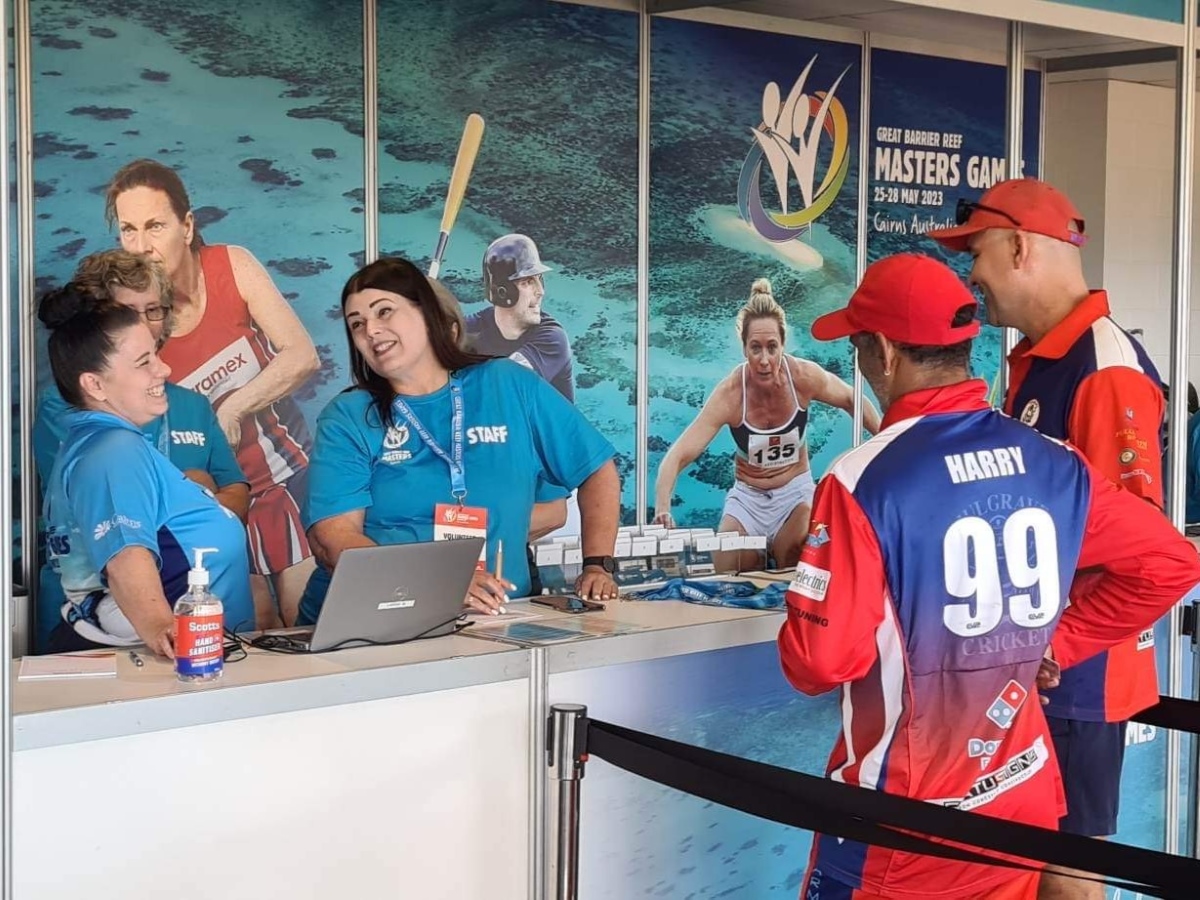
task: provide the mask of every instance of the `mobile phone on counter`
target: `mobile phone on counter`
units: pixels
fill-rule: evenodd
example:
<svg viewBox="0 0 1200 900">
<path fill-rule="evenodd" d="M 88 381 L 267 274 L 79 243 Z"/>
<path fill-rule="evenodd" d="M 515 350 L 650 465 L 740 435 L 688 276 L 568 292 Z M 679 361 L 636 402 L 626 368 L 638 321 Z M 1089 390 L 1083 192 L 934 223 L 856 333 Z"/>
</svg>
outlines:
<svg viewBox="0 0 1200 900">
<path fill-rule="evenodd" d="M 548 607 L 567 613 L 584 613 L 594 611 L 601 611 L 605 609 L 605 604 L 584 599 L 572 594 L 551 594 L 531 597 L 532 603 Z"/>
</svg>

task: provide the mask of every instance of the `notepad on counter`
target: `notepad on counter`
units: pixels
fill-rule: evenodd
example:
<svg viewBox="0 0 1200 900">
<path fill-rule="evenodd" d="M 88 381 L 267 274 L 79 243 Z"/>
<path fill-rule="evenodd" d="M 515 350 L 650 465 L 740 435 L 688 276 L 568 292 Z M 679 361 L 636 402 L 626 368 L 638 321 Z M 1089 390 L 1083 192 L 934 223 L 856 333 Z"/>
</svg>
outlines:
<svg viewBox="0 0 1200 900">
<path fill-rule="evenodd" d="M 96 654 L 63 654 L 22 657 L 18 675 L 18 681 L 53 680 L 81 678 L 116 678 L 116 663 L 115 654 L 108 652 Z"/>
<path fill-rule="evenodd" d="M 621 635 L 643 630 L 643 626 L 581 615 L 555 618 L 548 623 L 528 622 L 518 622 L 501 627 L 468 629 L 461 633 L 467 636 L 525 646 L 538 646 L 575 641 L 610 635 Z"/>
</svg>

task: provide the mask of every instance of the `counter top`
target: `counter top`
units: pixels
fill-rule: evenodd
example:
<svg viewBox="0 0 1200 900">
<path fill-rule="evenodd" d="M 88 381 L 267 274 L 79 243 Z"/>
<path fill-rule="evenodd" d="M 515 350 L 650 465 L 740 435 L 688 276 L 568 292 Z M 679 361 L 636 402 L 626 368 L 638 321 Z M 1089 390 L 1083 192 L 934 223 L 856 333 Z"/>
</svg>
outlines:
<svg viewBox="0 0 1200 900">
<path fill-rule="evenodd" d="M 177 681 L 170 662 L 140 653 L 146 664 L 136 668 L 126 649 L 116 651 L 117 677 L 18 681 L 19 660 L 13 663 L 14 749 L 23 750 L 308 709 L 527 678 L 532 670 L 530 649 L 472 636 L 470 627 L 459 634 L 396 646 L 354 648 L 313 655 L 278 654 L 250 648 L 244 660 L 228 663 L 219 682 L 196 686 Z M 547 671 L 554 673 L 775 640 L 783 612 L 706 606 L 676 601 L 621 601 L 600 612 L 585 614 L 588 620 L 625 624 L 636 630 L 546 646 Z M 558 620 L 581 618 L 523 602 L 514 602 L 512 610 L 537 613 L 535 622 L 552 625 Z"/>
<path fill-rule="evenodd" d="M 300 655 L 271 653 L 250 648 L 245 660 L 226 664 L 222 679 L 212 684 L 190 685 L 177 681 L 170 663 L 143 655 L 145 666 L 139 669 L 129 660 L 127 651 L 117 651 L 117 678 L 64 679 L 47 681 L 18 681 L 19 660 L 13 663 L 14 750 L 106 738 L 298 710 L 472 686 L 529 677 L 529 654 L 519 648 L 455 635 L 400 646 L 352 648 L 327 654 Z"/>
</svg>

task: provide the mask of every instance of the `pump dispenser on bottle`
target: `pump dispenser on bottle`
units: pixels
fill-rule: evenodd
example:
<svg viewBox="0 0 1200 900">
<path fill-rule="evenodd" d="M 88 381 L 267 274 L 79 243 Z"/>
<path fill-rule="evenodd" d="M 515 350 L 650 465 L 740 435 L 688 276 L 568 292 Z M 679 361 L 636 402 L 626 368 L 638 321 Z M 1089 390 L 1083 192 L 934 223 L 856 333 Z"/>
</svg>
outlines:
<svg viewBox="0 0 1200 900">
<path fill-rule="evenodd" d="M 215 680 L 221 676 L 224 662 L 223 607 L 222 601 L 209 591 L 209 573 L 203 564 L 203 554 L 217 552 L 216 548 L 197 548 L 194 552 L 194 565 L 188 574 L 188 590 L 175 604 L 175 633 L 174 640 L 176 676 L 183 682 L 205 682 Z"/>
</svg>

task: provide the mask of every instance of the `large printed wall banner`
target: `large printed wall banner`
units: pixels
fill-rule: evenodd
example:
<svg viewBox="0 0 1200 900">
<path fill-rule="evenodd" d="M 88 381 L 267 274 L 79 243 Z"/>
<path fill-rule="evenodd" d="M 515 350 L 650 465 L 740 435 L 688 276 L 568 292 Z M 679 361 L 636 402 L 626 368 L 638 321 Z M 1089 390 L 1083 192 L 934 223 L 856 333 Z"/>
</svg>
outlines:
<svg viewBox="0 0 1200 900">
<path fill-rule="evenodd" d="M 848 343 L 818 344 L 807 331 L 814 317 L 845 303 L 855 284 L 860 52 L 856 46 L 669 19 L 656 20 L 652 38 L 650 346 L 649 513 L 655 520 L 682 525 L 739 528 L 795 548 L 790 532 L 805 534 L 807 519 L 786 521 L 805 493 L 808 479 L 818 477 L 837 453 L 851 445 L 850 392 L 852 357 Z M 780 493 L 774 508 L 737 498 L 746 489 Z M 738 330 L 739 314 L 754 293 L 757 312 L 747 318 L 746 341 Z M 786 336 L 776 322 L 786 314 Z"/>
<path fill-rule="evenodd" d="M 313 561 L 298 520 L 310 447 L 310 426 L 325 403 L 347 384 L 345 339 L 338 308 L 340 289 L 362 253 L 362 20 L 337 4 L 308 0 L 258 4 L 252 12 L 236 0 L 198 0 L 169 12 L 119 0 L 58 0 L 33 8 L 33 77 L 36 270 L 41 291 L 69 280 L 84 256 L 119 247 L 160 260 L 176 293 L 173 323 L 149 309 L 145 319 L 159 336 L 173 324 L 173 335 L 159 353 L 172 369 L 171 380 L 207 396 L 250 484 L 252 569 L 259 597 L 271 589 L 286 604 L 296 603 Z M 161 440 L 171 459 L 201 445 L 196 424 L 180 422 L 177 410 Z M 53 622 L 57 578 L 50 572 L 39 601 L 39 637 Z M 53 402 L 43 343 L 39 360 L 42 403 Z M 43 471 L 58 444 L 52 435 L 39 443 Z"/>
<path fill-rule="evenodd" d="M 581 786 L 580 896 L 590 898 L 679 897 L 777 898 L 788 900 L 797 897 L 808 861 L 811 833 L 754 817 L 642 779 L 593 757 Z M 840 728 L 840 693 L 833 692 L 812 699 L 799 694 L 783 679 L 775 643 L 765 643 L 609 667 L 554 674 L 549 681 L 549 703 L 585 703 L 590 716 L 667 738 L 806 773 L 822 775 Z"/>
<path fill-rule="evenodd" d="M 462 305 L 468 339 L 479 351 L 511 358 L 544 376 L 615 444 L 623 487 L 623 520 L 633 522 L 636 396 L 637 137 L 637 16 L 629 13 L 540 0 L 381 0 L 379 10 L 380 251 L 401 254 L 425 266 L 434 253 L 447 185 L 465 118 L 476 112 L 486 121 L 484 136 L 460 216 L 450 236 L 440 276 Z M 517 291 L 509 276 L 528 275 L 529 285 Z M 579 532 L 571 519 L 566 530 Z"/>
<path fill-rule="evenodd" d="M 16 499 L 20 497 L 23 462 L 16 448 L 20 447 L 20 399 L 21 394 L 20 351 L 19 267 L 18 216 L 16 190 L 11 190 L 8 209 L 10 242 L 9 264 L 10 312 L 10 369 L 8 373 L 12 394 L 10 429 L 11 446 L 13 450 L 10 471 L 7 476 L 12 489 L 14 528 L 10 540 L 14 585 L 22 581 L 22 558 L 21 535 L 26 523 L 22 521 L 22 512 Z M 10 78 L 3 114 L 7 119 L 10 147 L 5 149 L 9 154 L 10 173 L 16 171 L 15 141 L 16 127 L 15 78 Z M 15 44 L 11 29 L 5 38 L 9 60 L 13 59 Z M 6 21 L 11 22 L 13 4 L 12 0 L 4 0 Z M 27 527 L 36 528 L 36 523 L 30 522 Z"/>
<path fill-rule="evenodd" d="M 1000 66 L 877 49 L 872 54 L 869 153 L 868 234 L 867 251 L 868 263 L 897 252 L 923 252 L 943 260 L 966 278 L 970 268 L 970 254 L 951 254 L 925 235 L 929 230 L 955 225 L 956 205 L 960 199 L 976 201 L 989 186 L 1008 177 L 1006 154 L 1006 69 Z M 1041 91 L 1040 73 L 1026 72 L 1023 135 L 1024 175 L 1037 176 Z M 972 350 L 974 374 L 993 383 L 996 377 L 1002 353 L 1000 330 L 986 325 Z M 981 304 L 979 317 L 986 322 Z"/>
</svg>

